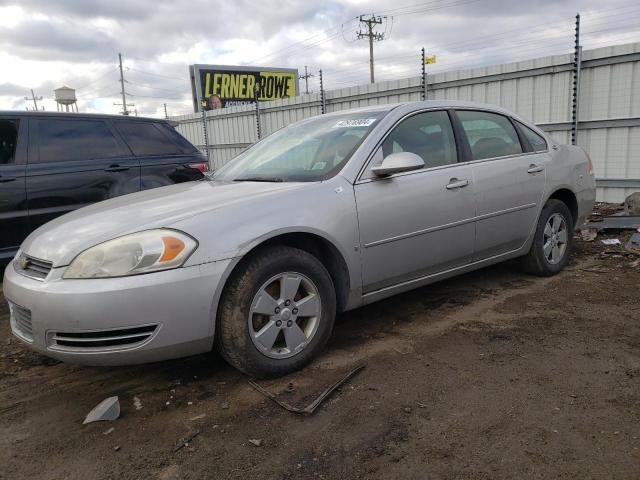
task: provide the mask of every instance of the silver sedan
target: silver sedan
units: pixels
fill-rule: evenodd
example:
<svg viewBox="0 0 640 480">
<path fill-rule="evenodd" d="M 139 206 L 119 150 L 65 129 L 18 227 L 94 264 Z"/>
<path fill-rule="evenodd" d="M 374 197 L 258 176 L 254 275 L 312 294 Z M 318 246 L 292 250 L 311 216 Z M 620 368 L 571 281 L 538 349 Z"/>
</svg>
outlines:
<svg viewBox="0 0 640 480">
<path fill-rule="evenodd" d="M 4 294 L 9 303 L 12 332 L 33 349 L 64 361 L 97 365 L 131 364 L 185 356 L 217 349 L 234 366 L 253 376 L 278 376 L 302 367 L 318 354 L 331 336 L 335 314 L 458 274 L 519 256 L 524 270 L 537 275 L 554 275 L 566 265 L 572 250 L 572 232 L 593 208 L 595 185 L 591 161 L 581 148 L 558 144 L 533 125 L 504 109 L 478 104 L 440 101 L 378 106 L 323 115 L 293 124 L 262 140 L 203 181 L 175 185 L 116 198 L 75 211 L 46 224 L 28 237 L 4 275 Z"/>
</svg>

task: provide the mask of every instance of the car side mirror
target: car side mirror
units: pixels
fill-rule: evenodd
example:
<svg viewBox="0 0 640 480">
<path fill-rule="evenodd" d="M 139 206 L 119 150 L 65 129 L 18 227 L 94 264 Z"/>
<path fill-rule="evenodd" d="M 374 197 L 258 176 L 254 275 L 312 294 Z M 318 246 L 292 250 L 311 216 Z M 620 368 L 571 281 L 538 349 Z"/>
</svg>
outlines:
<svg viewBox="0 0 640 480">
<path fill-rule="evenodd" d="M 418 170 L 424 168 L 425 164 L 421 157 L 411 152 L 396 152 L 385 157 L 380 165 L 372 167 L 371 170 L 376 176 L 381 177 L 388 176 L 397 173 Z"/>
</svg>

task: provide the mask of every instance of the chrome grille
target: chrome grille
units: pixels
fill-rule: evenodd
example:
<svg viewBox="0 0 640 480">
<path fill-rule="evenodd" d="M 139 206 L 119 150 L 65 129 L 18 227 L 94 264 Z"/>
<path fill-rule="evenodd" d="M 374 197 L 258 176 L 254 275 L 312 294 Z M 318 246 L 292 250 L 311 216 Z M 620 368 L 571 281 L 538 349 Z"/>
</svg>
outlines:
<svg viewBox="0 0 640 480">
<path fill-rule="evenodd" d="M 20 337 L 29 341 L 33 341 L 33 334 L 31 316 L 30 310 L 9 302 L 10 312 L 10 319 L 12 330 Z"/>
<path fill-rule="evenodd" d="M 148 325 L 146 326 L 86 332 L 49 332 L 49 343 L 52 348 L 60 350 L 105 350 L 132 346 L 143 343 L 149 339 L 156 332 L 157 325 Z"/>
<path fill-rule="evenodd" d="M 26 276 L 40 280 L 44 280 L 47 276 L 52 268 L 52 263 L 47 261 L 35 258 L 22 253 L 15 261 L 16 268 L 18 272 Z"/>
</svg>

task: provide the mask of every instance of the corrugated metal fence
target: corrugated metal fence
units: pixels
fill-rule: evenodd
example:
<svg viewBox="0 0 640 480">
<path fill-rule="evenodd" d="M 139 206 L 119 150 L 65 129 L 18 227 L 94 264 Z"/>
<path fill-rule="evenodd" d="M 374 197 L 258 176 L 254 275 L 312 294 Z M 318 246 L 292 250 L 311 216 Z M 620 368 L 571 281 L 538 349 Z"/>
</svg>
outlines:
<svg viewBox="0 0 640 480">
<path fill-rule="evenodd" d="M 589 152 L 594 162 L 598 184 L 598 201 L 621 202 L 628 193 L 640 189 L 640 42 L 584 51 L 582 58 L 578 144 Z M 475 101 L 503 106 L 534 122 L 559 142 L 570 143 L 573 54 L 566 54 L 486 67 L 428 75 L 428 98 Z M 213 168 L 218 168 L 257 140 L 255 108 L 251 105 L 207 112 L 206 119 L 210 157 Z M 326 91 L 326 112 L 332 112 L 361 106 L 421 100 L 421 78 L 417 77 Z M 283 100 L 260 104 L 262 133 L 266 135 L 288 124 L 321 113 L 320 94 L 310 94 Z M 173 118 L 179 122 L 178 130 L 200 149 L 205 150 L 203 119 L 200 113 Z"/>
</svg>

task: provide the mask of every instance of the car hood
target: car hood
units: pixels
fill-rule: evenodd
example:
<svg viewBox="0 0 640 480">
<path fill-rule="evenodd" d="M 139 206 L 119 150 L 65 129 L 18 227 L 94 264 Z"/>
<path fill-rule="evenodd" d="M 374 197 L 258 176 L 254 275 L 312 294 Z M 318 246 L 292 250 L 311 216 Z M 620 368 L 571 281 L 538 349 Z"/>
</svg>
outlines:
<svg viewBox="0 0 640 480">
<path fill-rule="evenodd" d="M 205 180 L 196 182 L 188 182 L 144 191 L 119 197 L 85 207 L 62 216 L 42 226 L 29 235 L 20 248 L 23 252 L 33 257 L 52 262 L 54 267 L 68 265 L 76 255 L 90 247 L 122 235 L 152 228 L 170 227 L 175 223 L 184 219 L 222 208 L 228 209 L 240 203 L 265 199 L 289 190 L 304 188 L 305 183 L 239 182 L 223 182 Z"/>
</svg>

